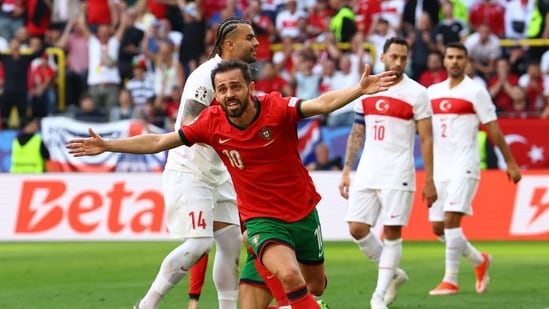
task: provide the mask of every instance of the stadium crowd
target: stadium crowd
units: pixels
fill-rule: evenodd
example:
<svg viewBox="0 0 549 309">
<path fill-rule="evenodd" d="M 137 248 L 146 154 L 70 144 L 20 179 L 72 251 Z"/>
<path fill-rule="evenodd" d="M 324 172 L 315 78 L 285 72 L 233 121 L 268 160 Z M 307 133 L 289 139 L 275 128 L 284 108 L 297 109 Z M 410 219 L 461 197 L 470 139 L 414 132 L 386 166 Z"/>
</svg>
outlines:
<svg viewBox="0 0 549 309">
<path fill-rule="evenodd" d="M 411 47 L 411 60 L 406 71 L 410 77 L 427 87 L 448 77 L 442 65 L 442 50 L 446 44 L 457 41 L 464 43 L 470 54 L 469 75 L 487 87 L 501 117 L 526 118 L 549 118 L 549 53 L 543 44 L 529 46 L 518 43 L 520 39 L 549 38 L 549 25 L 545 22 L 549 13 L 549 0 L 307 0 L 303 1 L 285 0 L 94 0 L 79 1 L 61 0 L 3 0 L 0 7 L 0 39 L 1 89 L 0 106 L 1 128 L 19 128 L 25 119 L 63 114 L 86 121 L 106 122 L 124 119 L 139 119 L 166 129 L 172 129 L 185 79 L 191 71 L 208 58 L 218 24 L 228 16 L 239 16 L 251 20 L 259 43 L 255 68 L 258 92 L 278 91 L 303 98 L 313 98 L 328 90 L 338 89 L 357 83 L 365 63 L 371 63 L 374 74 L 385 70 L 379 58 L 385 39 L 395 36 L 405 37 Z M 322 124 L 329 126 L 351 125 L 353 117 L 352 103 L 322 119 Z M 502 40 L 514 42 L 506 45 Z M 57 76 L 62 73 L 62 82 Z"/>
</svg>

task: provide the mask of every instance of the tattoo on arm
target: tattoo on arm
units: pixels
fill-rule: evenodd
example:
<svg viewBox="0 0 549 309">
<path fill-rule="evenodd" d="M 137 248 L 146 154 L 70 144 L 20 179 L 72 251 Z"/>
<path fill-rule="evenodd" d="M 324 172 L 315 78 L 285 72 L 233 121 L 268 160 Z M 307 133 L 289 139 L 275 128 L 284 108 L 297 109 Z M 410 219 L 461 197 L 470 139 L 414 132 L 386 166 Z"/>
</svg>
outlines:
<svg viewBox="0 0 549 309">
<path fill-rule="evenodd" d="M 351 132 L 348 138 L 346 149 L 345 165 L 351 167 L 356 162 L 358 155 L 364 144 L 365 129 L 364 125 L 355 124 L 353 124 Z"/>
<path fill-rule="evenodd" d="M 184 109 L 184 111 L 182 123 L 186 124 L 190 122 L 199 115 L 201 111 L 205 109 L 207 106 L 197 101 L 192 99 L 188 99 L 182 104 L 185 104 Z"/>
</svg>

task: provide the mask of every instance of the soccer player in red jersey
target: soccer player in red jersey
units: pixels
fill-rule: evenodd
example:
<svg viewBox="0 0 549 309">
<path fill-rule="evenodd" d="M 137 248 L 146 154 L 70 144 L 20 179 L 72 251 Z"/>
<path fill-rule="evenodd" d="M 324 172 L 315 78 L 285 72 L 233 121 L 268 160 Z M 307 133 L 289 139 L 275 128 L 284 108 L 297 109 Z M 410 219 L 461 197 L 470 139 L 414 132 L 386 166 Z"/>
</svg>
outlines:
<svg viewBox="0 0 549 309">
<path fill-rule="evenodd" d="M 395 80 L 394 72 L 390 71 L 370 76 L 370 66 L 366 67 L 359 84 L 342 90 L 330 91 L 314 99 L 304 100 L 294 97 L 283 97 L 277 92 L 254 98 L 254 85 L 248 65 L 241 60 L 221 62 L 211 73 L 216 98 L 220 105 L 205 109 L 193 122 L 182 126 L 178 131 L 161 134 L 146 134 L 124 139 L 105 140 L 90 129 L 91 138 L 79 138 L 71 140 L 66 146 L 74 157 L 99 154 L 106 151 L 132 153 L 154 153 L 179 146 L 200 143 L 208 144 L 219 154 L 233 179 L 240 215 L 246 227 L 249 244 L 262 263 L 281 281 L 291 307 L 295 309 L 321 308 L 312 295 L 322 295 L 327 283 L 324 268 L 324 251 L 320 223 L 316 207 L 320 197 L 307 170 L 303 165 L 297 147 L 296 125 L 301 119 L 334 111 L 362 95 L 386 90 Z"/>
</svg>

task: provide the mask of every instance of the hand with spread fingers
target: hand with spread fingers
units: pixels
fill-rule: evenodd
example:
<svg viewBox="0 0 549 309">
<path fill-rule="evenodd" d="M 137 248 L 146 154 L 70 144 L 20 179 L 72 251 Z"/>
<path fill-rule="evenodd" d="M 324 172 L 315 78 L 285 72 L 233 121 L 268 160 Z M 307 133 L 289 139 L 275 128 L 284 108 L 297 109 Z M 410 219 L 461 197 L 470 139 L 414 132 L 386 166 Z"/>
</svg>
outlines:
<svg viewBox="0 0 549 309">
<path fill-rule="evenodd" d="M 104 139 L 100 136 L 92 129 L 89 129 L 90 137 L 88 138 L 79 138 L 70 140 L 66 146 L 67 149 L 69 149 L 69 154 L 72 154 L 74 157 L 91 156 L 100 154 L 106 151 L 106 143 Z"/>
</svg>

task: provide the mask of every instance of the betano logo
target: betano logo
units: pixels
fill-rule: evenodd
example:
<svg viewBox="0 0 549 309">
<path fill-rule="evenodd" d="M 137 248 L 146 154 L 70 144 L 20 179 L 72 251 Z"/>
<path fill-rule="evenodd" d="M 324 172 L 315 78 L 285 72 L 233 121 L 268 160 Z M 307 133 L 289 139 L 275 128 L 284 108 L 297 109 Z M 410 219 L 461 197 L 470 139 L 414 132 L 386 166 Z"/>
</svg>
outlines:
<svg viewBox="0 0 549 309">
<path fill-rule="evenodd" d="M 541 234 L 549 232 L 549 176 L 544 176 L 528 175 L 523 178 L 519 184 L 514 204 L 514 208 L 511 223 L 510 231 L 511 235 L 530 235 Z"/>
<path fill-rule="evenodd" d="M 126 188 L 125 182 L 114 182 L 109 190 L 102 192 L 90 188 L 82 190 L 70 190 L 67 186 L 66 182 L 53 180 L 33 181 L 27 180 L 22 183 L 20 203 L 18 207 L 19 212 L 16 218 L 15 233 L 38 233 L 51 231 L 67 225 L 72 231 L 83 234 L 92 233 L 98 229 L 106 230 L 112 233 L 118 233 L 128 229 L 135 233 L 149 232 L 156 233 L 164 232 L 164 205 L 161 192 L 149 190 L 135 192 Z M 123 209 L 131 207 L 135 209 Z M 134 210 L 139 207 L 139 211 Z"/>
</svg>

